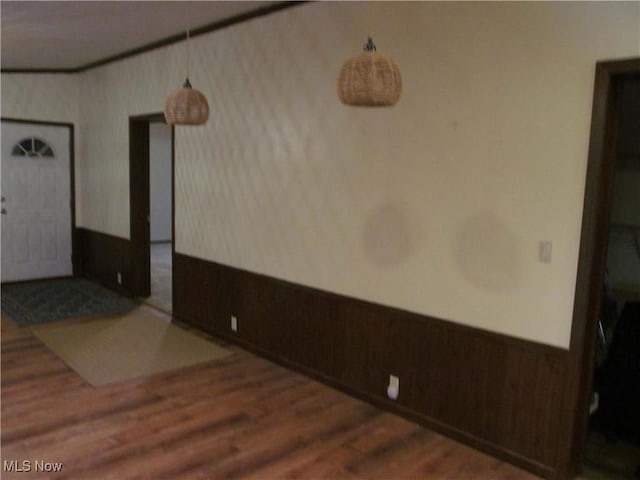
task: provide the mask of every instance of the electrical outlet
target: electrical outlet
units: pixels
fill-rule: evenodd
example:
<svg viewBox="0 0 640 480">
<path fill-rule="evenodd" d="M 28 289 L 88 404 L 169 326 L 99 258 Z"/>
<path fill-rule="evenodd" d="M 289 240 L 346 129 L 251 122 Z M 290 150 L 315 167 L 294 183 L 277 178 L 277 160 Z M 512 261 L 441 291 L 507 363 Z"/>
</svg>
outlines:
<svg viewBox="0 0 640 480">
<path fill-rule="evenodd" d="M 122 276 L 121 272 L 117 272 L 117 282 L 118 284 L 122 284 Z"/>
<path fill-rule="evenodd" d="M 237 322 L 237 318 L 235 316 L 231 316 L 231 327 L 232 331 L 237 332 L 238 328 Z"/>
<path fill-rule="evenodd" d="M 390 399 L 395 400 L 398 398 L 399 392 L 399 377 L 394 375 L 390 375 L 389 378 L 389 384 L 387 390 L 387 394 Z"/>
</svg>

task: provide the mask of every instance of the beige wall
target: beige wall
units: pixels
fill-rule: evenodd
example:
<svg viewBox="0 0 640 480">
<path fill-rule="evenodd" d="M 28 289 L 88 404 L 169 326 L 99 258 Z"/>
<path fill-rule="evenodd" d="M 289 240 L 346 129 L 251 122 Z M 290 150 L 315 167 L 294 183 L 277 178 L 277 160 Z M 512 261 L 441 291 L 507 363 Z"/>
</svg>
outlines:
<svg viewBox="0 0 640 480">
<path fill-rule="evenodd" d="M 578 252 L 595 61 L 640 55 L 640 3 L 513 3 L 359 3 L 331 2 L 306 4 L 191 40 L 191 83 L 207 95 L 213 112 L 206 127 L 176 127 L 176 248 L 179 252 L 308 285 L 469 325 L 563 347 L 568 347 Z M 127 116 L 162 111 L 165 96 L 183 81 L 185 45 L 176 45 L 93 70 L 81 76 L 80 113 L 82 128 L 83 227 L 129 237 Z M 380 53 L 392 54 L 404 77 L 404 94 L 395 108 L 373 110 L 344 107 L 335 94 L 336 75 L 343 61 L 359 51 L 371 33 Z M 539 240 L 553 241 L 553 263 L 541 264 L 537 260 Z"/>
<path fill-rule="evenodd" d="M 83 151 L 87 153 L 84 159 L 84 195 L 81 201 L 87 213 L 82 219 L 82 226 L 129 239 L 129 140 L 128 133 L 130 116 L 162 112 L 167 92 L 179 87 L 184 80 L 184 63 L 181 55 L 184 50 L 179 46 L 173 46 L 134 57 L 83 73 L 80 91 L 80 111 L 84 133 Z"/>
<path fill-rule="evenodd" d="M 81 80 L 78 75 L 66 74 L 2 74 L 1 84 L 2 116 L 7 117 L 42 121 L 65 122 L 77 124 L 79 116 L 78 101 L 78 90 Z"/>
</svg>

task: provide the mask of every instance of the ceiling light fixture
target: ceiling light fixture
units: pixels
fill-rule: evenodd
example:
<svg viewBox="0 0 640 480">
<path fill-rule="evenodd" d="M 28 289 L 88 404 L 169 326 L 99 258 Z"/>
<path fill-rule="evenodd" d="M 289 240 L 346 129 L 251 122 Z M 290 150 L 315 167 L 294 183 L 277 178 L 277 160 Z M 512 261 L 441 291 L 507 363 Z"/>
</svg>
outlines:
<svg viewBox="0 0 640 480">
<path fill-rule="evenodd" d="M 371 38 L 368 38 L 368 42 L 364 45 L 364 51 L 346 61 L 340 71 L 337 83 L 338 96 L 344 104 L 354 106 L 392 106 L 399 100 L 402 90 L 402 79 L 398 67 L 390 57 L 377 53 L 376 47 Z"/>
<path fill-rule="evenodd" d="M 209 115 L 209 106 L 206 97 L 200 91 L 193 89 L 189 79 L 189 30 L 187 30 L 187 62 L 186 78 L 182 88 L 170 94 L 166 101 L 164 111 L 166 122 L 170 125 L 201 125 L 207 122 Z"/>
</svg>

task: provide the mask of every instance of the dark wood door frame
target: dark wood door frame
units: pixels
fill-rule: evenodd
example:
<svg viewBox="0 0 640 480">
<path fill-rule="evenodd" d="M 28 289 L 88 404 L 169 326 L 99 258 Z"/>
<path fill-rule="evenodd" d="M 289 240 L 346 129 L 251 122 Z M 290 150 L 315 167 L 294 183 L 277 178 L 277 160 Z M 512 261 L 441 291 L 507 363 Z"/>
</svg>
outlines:
<svg viewBox="0 0 640 480">
<path fill-rule="evenodd" d="M 567 466 L 561 476 L 570 478 L 581 471 L 588 424 L 596 341 L 596 331 L 600 313 L 608 243 L 608 231 L 611 212 L 616 160 L 616 154 L 621 85 L 623 78 L 640 75 L 640 57 L 622 60 L 597 62 L 596 67 L 588 159 L 582 223 L 581 239 L 575 291 L 567 377 L 567 393 L 563 407 L 564 418 L 567 422 L 563 442 L 568 459 L 561 459 L 560 464 Z"/>
<path fill-rule="evenodd" d="M 70 186 L 71 230 L 71 257 L 73 273 L 74 277 L 82 275 L 82 262 L 80 244 L 77 233 L 76 222 L 75 169 L 75 128 L 74 123 L 45 121 L 5 117 L 1 117 L 0 120 L 4 122 L 61 127 L 67 128 L 69 132 L 69 164 Z"/>
<path fill-rule="evenodd" d="M 131 289 L 134 297 L 147 297 L 151 294 L 150 271 L 150 185 L 149 181 L 150 173 L 150 123 L 165 122 L 164 113 L 156 113 L 129 117 L 130 187 L 130 229 L 132 274 Z M 174 129 L 172 126 L 171 141 L 172 147 L 171 158 L 172 180 L 171 192 L 172 212 L 172 238 L 175 238 L 174 189 Z M 175 254 L 175 249 L 172 242 L 172 256 Z"/>
</svg>

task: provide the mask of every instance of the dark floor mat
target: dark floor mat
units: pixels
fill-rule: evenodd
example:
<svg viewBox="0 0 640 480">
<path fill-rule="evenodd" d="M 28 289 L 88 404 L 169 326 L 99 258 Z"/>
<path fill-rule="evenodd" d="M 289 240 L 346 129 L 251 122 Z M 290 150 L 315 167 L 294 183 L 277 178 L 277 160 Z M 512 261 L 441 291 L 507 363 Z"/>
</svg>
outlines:
<svg viewBox="0 0 640 480">
<path fill-rule="evenodd" d="M 135 306 L 134 302 L 112 291 L 85 279 L 75 278 L 67 278 L 8 284 L 2 286 L 1 295 L 1 310 L 21 327 L 51 322 L 76 317 L 119 314 L 128 312 Z"/>
</svg>

